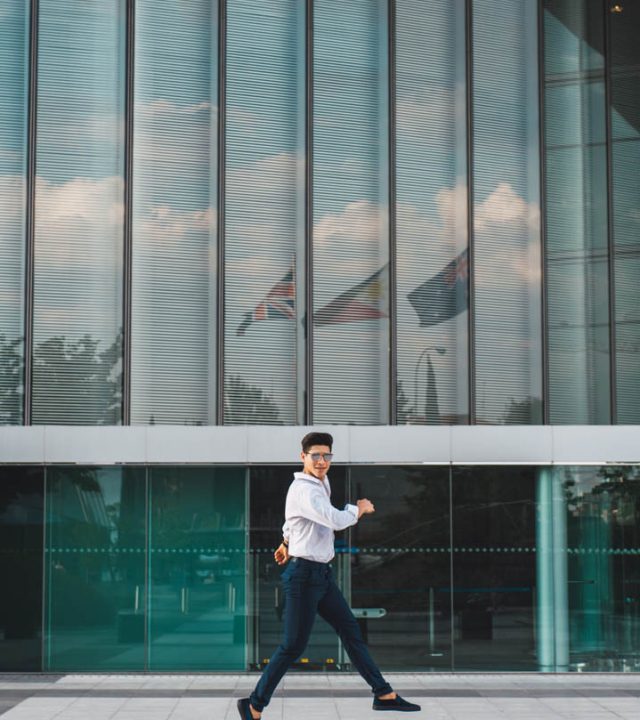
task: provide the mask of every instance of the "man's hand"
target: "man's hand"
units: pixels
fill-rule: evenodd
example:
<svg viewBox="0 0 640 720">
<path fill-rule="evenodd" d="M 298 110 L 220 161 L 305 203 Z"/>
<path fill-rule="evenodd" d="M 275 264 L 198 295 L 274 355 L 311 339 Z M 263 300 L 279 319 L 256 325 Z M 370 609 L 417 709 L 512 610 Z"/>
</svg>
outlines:
<svg viewBox="0 0 640 720">
<path fill-rule="evenodd" d="M 363 514 L 367 514 L 374 513 L 375 509 L 373 503 L 367 499 L 360 499 L 356 502 L 358 509 L 358 518 L 360 518 Z"/>
<path fill-rule="evenodd" d="M 274 554 L 274 557 L 278 565 L 283 565 L 287 563 L 289 559 L 289 555 L 288 548 L 283 542 L 276 550 Z"/>
</svg>

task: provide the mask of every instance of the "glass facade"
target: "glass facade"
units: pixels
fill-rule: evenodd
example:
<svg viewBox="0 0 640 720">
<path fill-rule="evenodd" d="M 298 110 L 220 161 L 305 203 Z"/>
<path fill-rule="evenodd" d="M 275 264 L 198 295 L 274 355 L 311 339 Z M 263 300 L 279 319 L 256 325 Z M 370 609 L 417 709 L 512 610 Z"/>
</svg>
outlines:
<svg viewBox="0 0 640 720">
<path fill-rule="evenodd" d="M 332 467 L 333 502 L 337 505 L 367 495 L 378 511 L 336 537 L 335 573 L 378 663 L 385 671 L 640 671 L 638 578 L 640 557 L 640 466 L 357 466 Z M 294 466 L 66 466 L 2 467 L 0 490 L 1 563 L 7 579 L 0 615 L 0 666 L 6 671 L 242 671 L 264 667 L 282 634 L 281 570 L 272 558 L 280 537 L 284 500 Z M 349 660 L 332 630 L 318 619 L 308 647 L 295 667 L 308 670 L 351 670 Z"/>
<path fill-rule="evenodd" d="M 639 103 L 637 38 L 640 14 L 637 0 L 613 5 L 602 0 L 516 0 L 503 6 L 486 0 L 459 2 L 404 0 L 194 0 L 187 2 L 52 0 L 8 0 L 1 11 L 0 208 L 0 423 L 12 425 L 179 425 L 609 424 L 638 422 L 640 402 L 638 317 L 637 200 Z"/>
</svg>

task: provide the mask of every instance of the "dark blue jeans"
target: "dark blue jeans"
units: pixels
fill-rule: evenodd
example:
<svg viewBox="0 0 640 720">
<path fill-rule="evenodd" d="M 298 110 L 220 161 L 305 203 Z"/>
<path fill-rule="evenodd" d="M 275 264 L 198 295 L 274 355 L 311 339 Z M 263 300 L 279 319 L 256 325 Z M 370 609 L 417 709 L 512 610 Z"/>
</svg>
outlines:
<svg viewBox="0 0 640 720">
<path fill-rule="evenodd" d="M 356 619 L 335 582 L 330 565 L 293 557 L 282 576 L 285 597 L 284 616 L 284 639 L 271 658 L 250 698 L 251 705 L 259 712 L 268 704 L 279 682 L 290 666 L 303 652 L 308 642 L 314 621 L 317 613 L 336 630 L 353 664 L 377 696 L 392 692 L 391 686 L 385 681 L 373 660 L 363 639 Z"/>
</svg>

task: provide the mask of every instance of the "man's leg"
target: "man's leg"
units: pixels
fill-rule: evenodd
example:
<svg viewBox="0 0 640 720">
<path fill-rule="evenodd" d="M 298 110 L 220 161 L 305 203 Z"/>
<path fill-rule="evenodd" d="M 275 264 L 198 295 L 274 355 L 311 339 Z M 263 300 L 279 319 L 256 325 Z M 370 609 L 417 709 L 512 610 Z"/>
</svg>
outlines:
<svg viewBox="0 0 640 720">
<path fill-rule="evenodd" d="M 284 639 L 271 658 L 250 698 L 251 706 L 260 713 L 268 703 L 278 684 L 290 666 L 302 653 L 307 645 L 317 610 L 318 596 L 318 586 L 313 586 L 303 571 L 299 574 L 303 577 L 297 578 L 295 571 L 287 580 L 283 581 L 285 597 L 284 618 Z"/>
<path fill-rule="evenodd" d="M 332 578 L 329 582 L 326 592 L 318 604 L 317 613 L 334 628 L 340 637 L 353 664 L 361 675 L 370 686 L 376 698 L 393 692 L 392 688 L 383 677 L 371 656 L 367 646 L 362 637 L 359 625 L 341 592 Z"/>
</svg>

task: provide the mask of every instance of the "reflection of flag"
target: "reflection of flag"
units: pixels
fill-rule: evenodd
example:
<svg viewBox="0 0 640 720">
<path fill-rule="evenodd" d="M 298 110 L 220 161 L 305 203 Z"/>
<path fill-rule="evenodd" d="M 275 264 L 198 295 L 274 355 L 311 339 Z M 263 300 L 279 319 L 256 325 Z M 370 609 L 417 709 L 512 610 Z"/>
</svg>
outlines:
<svg viewBox="0 0 640 720">
<path fill-rule="evenodd" d="M 314 325 L 324 325 L 382 318 L 388 317 L 388 280 L 387 265 L 362 282 L 337 297 L 315 313 L 313 317 Z"/>
<path fill-rule="evenodd" d="M 419 318 L 421 327 L 431 326 L 452 318 L 467 309 L 468 289 L 468 251 L 464 250 L 442 270 L 424 283 L 412 291 L 407 296 Z"/>
<path fill-rule="evenodd" d="M 237 329 L 236 334 L 240 336 L 244 335 L 251 323 L 255 321 L 271 319 L 294 319 L 295 315 L 295 291 L 293 279 L 293 268 L 287 272 L 287 273 L 279 282 L 274 285 L 262 301 L 255 307 L 253 311 L 245 314 L 244 319 Z"/>
</svg>

